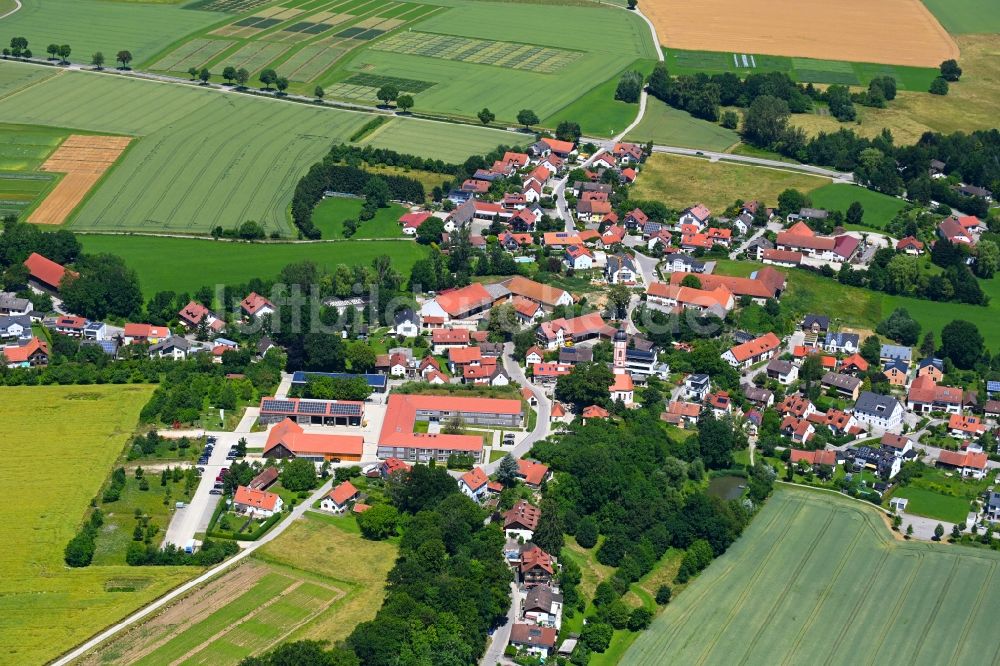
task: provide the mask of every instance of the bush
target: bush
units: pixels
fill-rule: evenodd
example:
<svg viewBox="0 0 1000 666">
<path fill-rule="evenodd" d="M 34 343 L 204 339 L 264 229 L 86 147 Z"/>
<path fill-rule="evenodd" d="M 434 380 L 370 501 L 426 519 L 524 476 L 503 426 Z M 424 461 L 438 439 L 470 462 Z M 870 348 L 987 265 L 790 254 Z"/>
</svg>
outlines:
<svg viewBox="0 0 1000 666">
<path fill-rule="evenodd" d="M 596 545 L 598 537 L 598 530 L 596 522 L 591 516 L 585 516 L 578 524 L 575 537 L 578 543 L 581 547 L 589 549 Z"/>
<path fill-rule="evenodd" d="M 610 625 L 598 622 L 587 622 L 581 631 L 580 640 L 586 647 L 595 652 L 602 653 L 609 647 L 613 634 L 613 629 Z"/>
<path fill-rule="evenodd" d="M 658 588 L 655 598 L 656 603 L 660 605 L 665 605 L 670 602 L 672 595 L 672 589 L 668 585 L 664 584 Z"/>
<path fill-rule="evenodd" d="M 936 77 L 930 85 L 929 91 L 931 94 L 940 95 L 947 95 L 949 91 L 949 85 L 947 80 L 942 77 Z"/>
<path fill-rule="evenodd" d="M 395 534 L 399 519 L 399 513 L 394 507 L 387 505 L 376 505 L 357 515 L 357 520 L 360 531 L 365 538 L 372 540 L 382 540 Z"/>
<path fill-rule="evenodd" d="M 652 618 L 652 613 L 644 607 L 640 607 L 633 610 L 628 620 L 627 627 L 630 631 L 641 631 L 646 629 L 651 624 Z"/>
</svg>

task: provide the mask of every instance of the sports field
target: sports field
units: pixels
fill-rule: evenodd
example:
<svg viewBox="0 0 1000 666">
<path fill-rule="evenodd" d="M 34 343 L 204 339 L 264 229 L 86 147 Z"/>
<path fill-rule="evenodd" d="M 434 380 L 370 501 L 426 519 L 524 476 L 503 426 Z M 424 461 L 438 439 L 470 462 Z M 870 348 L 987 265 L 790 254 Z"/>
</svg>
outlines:
<svg viewBox="0 0 1000 666">
<path fill-rule="evenodd" d="M 201 287 L 245 282 L 255 277 L 267 279 L 276 277 L 282 268 L 290 263 L 308 261 L 330 270 L 339 264 L 368 266 L 377 255 L 389 255 L 393 268 L 407 278 L 414 262 L 426 254 L 426 248 L 409 240 L 351 241 L 308 243 L 260 243 L 250 244 L 207 240 L 121 235 L 85 235 L 80 238 L 86 253 L 105 252 L 122 256 L 128 265 L 137 271 L 143 293 L 148 297 L 159 291 L 193 292 Z"/>
<path fill-rule="evenodd" d="M 838 210 L 845 213 L 850 205 L 856 201 L 862 204 L 864 211 L 863 221 L 864 225 L 877 228 L 883 228 L 906 205 L 906 201 L 863 188 L 846 184 L 831 183 L 808 193 L 814 207 L 830 210 Z"/>
<path fill-rule="evenodd" d="M 44 663 L 172 587 L 199 572 L 198 568 L 104 566 L 70 569 L 63 562 L 63 549 L 75 533 L 91 499 L 95 496 L 137 422 L 139 412 L 153 391 L 151 386 L 128 386 L 0 387 L 0 401 L 4 406 L 4 436 L 0 438 L 0 453 L 4 461 L 8 519 L 0 523 L 0 535 L 7 546 L 0 553 L 0 566 L 4 573 L 4 592 L 0 597 L 0 641 L 4 663 Z"/>
<path fill-rule="evenodd" d="M 676 146 L 722 152 L 740 143 L 740 137 L 735 131 L 724 128 L 720 125 L 704 120 L 695 118 L 685 111 L 676 109 L 657 99 L 650 96 L 647 100 L 646 112 L 638 126 L 630 132 L 627 138 L 639 142 L 653 141 L 655 144 Z"/>
<path fill-rule="evenodd" d="M 180 86 L 77 72 L 63 72 L 0 99 L 0 115 L 6 122 L 39 124 L 140 137 L 76 212 L 70 223 L 77 229 L 134 230 L 206 233 L 217 225 L 232 229 L 247 220 L 257 220 L 268 231 L 291 235 L 292 229 L 286 213 L 297 179 L 335 143 L 344 140 L 371 118 L 367 115 Z M 457 162 L 503 143 L 514 144 L 520 135 L 471 126 L 445 125 L 399 118 L 385 125 L 393 130 L 382 134 L 386 147 Z M 0 68 L 28 68 L 32 66 L 4 62 Z"/>
<path fill-rule="evenodd" d="M 872 663 L 928 665 L 997 663 L 1000 653 L 992 628 L 1000 605 L 1000 553 L 956 546 L 896 541 L 874 508 L 833 494 L 781 486 L 731 550 L 708 567 L 637 639 L 621 663 L 659 665 L 668 654 L 672 663 L 699 664 L 845 664 Z"/>
<path fill-rule="evenodd" d="M 775 205 L 779 194 L 786 189 L 793 188 L 807 192 L 830 182 L 825 178 L 794 172 L 729 163 L 710 162 L 706 159 L 664 154 L 654 154 L 647 161 L 631 191 L 632 198 L 656 200 L 679 210 L 701 203 L 709 207 L 714 214 L 719 214 L 737 199 L 762 201 L 768 205 Z"/>
<path fill-rule="evenodd" d="M 653 21 L 662 44 L 681 49 L 702 49 L 708 44 L 725 44 L 726 49 L 739 53 L 766 54 L 931 67 L 946 59 L 959 57 L 959 48 L 920 0 L 882 0 L 876 4 L 865 0 L 843 0 L 833 3 L 822 0 L 706 0 L 696 3 L 683 0 L 655 0 L 643 5 L 643 12 Z"/>
<path fill-rule="evenodd" d="M 21 0 L 23 7 L 0 22 L 3 35 L 18 35 L 26 37 L 36 57 L 45 57 L 45 48 L 49 43 L 68 44 L 73 48 L 69 60 L 89 64 L 91 56 L 95 51 L 103 51 L 109 66 L 113 66 L 115 54 L 122 49 L 130 50 L 134 55 L 133 67 L 142 66 L 145 60 L 177 39 L 217 22 L 222 18 L 218 13 L 185 9 L 179 4 L 127 2 L 110 2 L 99 0 Z"/>
<path fill-rule="evenodd" d="M 352 516 L 336 518 L 309 512 L 279 537 L 255 553 L 247 563 L 204 586 L 127 633 L 84 658 L 81 663 L 94 664 L 114 662 L 151 665 L 171 663 L 235 664 L 245 657 L 265 650 L 284 640 L 310 639 L 335 641 L 345 638 L 358 623 L 371 619 L 381 605 L 386 575 L 394 562 L 397 547 L 391 542 L 374 542 L 361 539 Z"/>
</svg>

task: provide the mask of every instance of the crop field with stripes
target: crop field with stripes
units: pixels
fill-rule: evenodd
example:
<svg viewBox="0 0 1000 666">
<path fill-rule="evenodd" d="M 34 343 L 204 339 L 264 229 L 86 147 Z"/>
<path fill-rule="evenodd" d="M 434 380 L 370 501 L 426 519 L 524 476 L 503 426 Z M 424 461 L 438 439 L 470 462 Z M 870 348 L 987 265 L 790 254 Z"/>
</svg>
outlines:
<svg viewBox="0 0 1000 666">
<path fill-rule="evenodd" d="M 297 180 L 336 143 L 344 141 L 371 119 L 371 115 L 238 95 L 226 95 L 204 89 L 64 70 L 41 80 L 22 79 L 27 85 L 0 98 L 0 117 L 8 122 L 55 128 L 72 128 L 72 132 L 61 131 L 56 134 L 103 133 L 135 137 L 128 150 L 73 213 L 68 223 L 76 230 L 208 232 L 217 225 L 231 229 L 248 220 L 257 220 L 268 233 L 293 234 L 287 211 Z M 470 154 L 480 154 L 501 144 L 514 145 L 520 135 L 472 126 L 442 125 L 397 117 L 393 149 L 461 163 Z M 44 161 L 48 144 L 3 143 L 0 156 L 30 172 Z M 37 69 L 30 65 L 5 62 L 0 68 Z M 432 144 L 423 138 L 425 126 L 436 139 Z M 28 142 L 33 133 L 17 130 Z"/>
<path fill-rule="evenodd" d="M 1000 553 L 957 546 L 896 540 L 874 508 L 830 493 L 781 486 L 732 549 L 708 567 L 654 622 L 625 653 L 622 662 L 637 666 L 662 664 L 664 654 L 675 664 L 900 664 L 936 666 L 943 664 L 995 664 L 1000 662 L 1000 646 L 995 637 L 995 619 L 1000 609 Z"/>
<path fill-rule="evenodd" d="M 154 59 L 151 70 L 183 74 L 191 67 L 207 67 L 218 81 L 224 67 L 245 68 L 254 80 L 263 69 L 274 69 L 291 81 L 291 92 L 312 92 L 315 84 L 337 66 L 338 62 L 353 50 L 394 31 L 447 8 L 402 1 L 366 0 L 290 0 L 282 3 L 264 6 L 257 4 L 240 9 L 218 9 L 235 15 L 228 23 L 214 25 L 168 48 Z"/>
</svg>

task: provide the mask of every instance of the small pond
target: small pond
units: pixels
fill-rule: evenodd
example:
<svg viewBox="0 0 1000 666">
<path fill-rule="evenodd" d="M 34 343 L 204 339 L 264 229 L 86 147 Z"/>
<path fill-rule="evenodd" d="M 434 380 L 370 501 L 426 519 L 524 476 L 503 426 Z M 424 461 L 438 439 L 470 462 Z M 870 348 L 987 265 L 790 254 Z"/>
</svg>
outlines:
<svg viewBox="0 0 1000 666">
<path fill-rule="evenodd" d="M 745 478 L 736 476 L 721 476 L 710 479 L 708 489 L 709 494 L 720 498 L 724 500 L 730 500 L 739 498 L 743 493 L 747 481 Z"/>
</svg>

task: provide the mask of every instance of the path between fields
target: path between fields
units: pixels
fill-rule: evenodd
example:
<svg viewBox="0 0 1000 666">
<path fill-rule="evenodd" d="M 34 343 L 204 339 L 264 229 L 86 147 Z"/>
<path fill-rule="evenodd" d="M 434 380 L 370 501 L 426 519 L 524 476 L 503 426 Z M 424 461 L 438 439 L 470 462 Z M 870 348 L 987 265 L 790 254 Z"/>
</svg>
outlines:
<svg viewBox="0 0 1000 666">
<path fill-rule="evenodd" d="M 105 641 L 125 630 L 135 623 L 163 607 L 243 560 L 260 547 L 276 538 L 307 511 L 311 505 L 329 491 L 333 481 L 332 476 L 312 494 L 294 509 L 289 517 L 277 524 L 272 530 L 231 558 L 215 566 L 199 576 L 183 584 L 143 607 L 51 663 L 55 666 L 63 666 L 82 656 Z"/>
<path fill-rule="evenodd" d="M 22 8 L 22 4 L 20 0 L 14 0 L 15 7 L 2 15 L 0 15 L 0 20 L 1 20 L 10 16 L 18 11 Z"/>
</svg>

